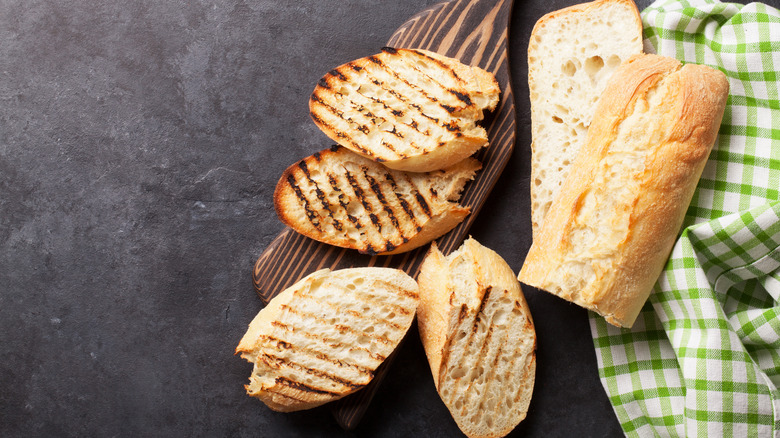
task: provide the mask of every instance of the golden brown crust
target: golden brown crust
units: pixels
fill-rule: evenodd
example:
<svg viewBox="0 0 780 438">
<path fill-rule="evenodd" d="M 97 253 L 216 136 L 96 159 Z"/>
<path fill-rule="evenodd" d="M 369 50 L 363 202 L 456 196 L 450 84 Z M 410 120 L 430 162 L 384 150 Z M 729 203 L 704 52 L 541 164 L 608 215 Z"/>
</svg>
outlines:
<svg viewBox="0 0 780 438">
<path fill-rule="evenodd" d="M 410 173 L 392 170 L 341 147 L 335 147 L 321 151 L 294 164 L 284 171 L 274 191 L 274 207 L 281 221 L 303 235 L 328 244 L 357 250 L 364 253 L 385 255 L 405 252 L 426 244 L 454 228 L 469 214 L 470 209 L 459 205 L 451 200 L 459 198 L 464 183 L 472 178 L 481 165 L 476 159 L 468 158 L 444 170 L 427 173 Z"/>
<path fill-rule="evenodd" d="M 599 313 L 614 325 L 630 327 L 644 304 L 668 257 L 717 134 L 728 95 L 728 81 L 722 73 L 712 68 L 691 64 L 683 66 L 676 60 L 654 55 L 639 55 L 630 59 L 614 74 L 598 105 L 587 139 L 527 256 L 518 278 L 525 283 L 553 293 Z"/>
<path fill-rule="evenodd" d="M 334 141 L 355 152 L 393 169 L 416 172 L 425 172 L 446 168 L 470 156 L 479 149 L 487 145 L 487 132 L 475 123 L 483 118 L 483 110 L 493 110 L 497 104 L 500 91 L 498 84 L 492 74 L 477 67 L 468 66 L 456 60 L 426 50 L 385 48 L 380 53 L 355 60 L 337 67 L 320 79 L 309 100 L 310 115 L 317 126 Z"/>
<path fill-rule="evenodd" d="M 433 244 L 421 266 L 418 282 L 420 289 L 420 300 L 417 311 L 419 333 L 426 353 L 437 390 L 461 430 L 468 436 L 473 438 L 506 436 L 525 417 L 533 389 L 536 365 L 535 357 L 536 337 L 530 311 L 513 271 L 498 254 L 469 237 L 459 249 L 446 257 Z"/>
</svg>

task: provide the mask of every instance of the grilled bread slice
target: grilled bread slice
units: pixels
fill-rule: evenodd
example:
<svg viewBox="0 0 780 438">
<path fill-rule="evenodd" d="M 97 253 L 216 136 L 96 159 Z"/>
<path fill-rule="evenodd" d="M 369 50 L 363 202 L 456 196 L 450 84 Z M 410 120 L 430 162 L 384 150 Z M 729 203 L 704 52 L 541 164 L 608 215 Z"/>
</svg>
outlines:
<svg viewBox="0 0 780 438">
<path fill-rule="evenodd" d="M 468 215 L 469 209 L 458 205 L 456 201 L 466 181 L 470 180 L 482 165 L 472 157 L 459 162 L 447 169 L 426 173 L 411 173 L 392 170 L 339 146 L 334 146 L 304 159 L 288 168 L 281 177 L 274 194 L 274 204 L 280 220 L 298 232 L 313 239 L 337 246 L 355 249 L 366 254 L 393 254 L 408 251 L 427 243 L 451 230 Z"/>
<path fill-rule="evenodd" d="M 396 347 L 411 325 L 419 300 L 417 283 L 403 271 L 387 268 L 354 268 L 334 271 L 327 269 L 314 272 L 279 294 L 254 318 L 235 351 L 255 365 L 246 389 L 248 394 L 258 398 L 275 411 L 286 412 L 312 408 L 355 392 L 370 382 L 376 369 Z"/>
<path fill-rule="evenodd" d="M 480 68 L 467 66 L 454 59 L 424 50 L 383 48 L 381 53 L 349 62 L 329 72 L 319 81 L 310 98 L 310 116 L 326 135 L 343 146 L 394 169 L 418 172 L 424 172 L 446 168 L 469 156 L 488 143 L 487 132 L 475 123 L 483 119 L 483 110 L 496 108 L 501 90 L 492 74 Z"/>
<path fill-rule="evenodd" d="M 537 235 L 545 216 L 568 173 L 571 165 L 585 140 L 597 102 L 614 70 L 629 57 L 642 52 L 642 25 L 638 9 L 633 0 L 598 0 L 572 6 L 548 14 L 539 19 L 532 32 L 528 50 L 528 76 L 530 95 L 532 130 L 532 166 L 531 191 L 533 236 Z"/>
<path fill-rule="evenodd" d="M 499 255 L 470 238 L 456 251 L 446 257 L 433 245 L 422 265 L 418 280 L 420 291 L 420 302 L 417 315 L 419 331 L 429 362 L 437 390 L 461 430 L 469 437 L 500 437 L 509 433 L 526 415 L 532 394 L 535 378 L 536 361 L 535 357 L 536 337 L 530 311 L 512 270 Z"/>
</svg>

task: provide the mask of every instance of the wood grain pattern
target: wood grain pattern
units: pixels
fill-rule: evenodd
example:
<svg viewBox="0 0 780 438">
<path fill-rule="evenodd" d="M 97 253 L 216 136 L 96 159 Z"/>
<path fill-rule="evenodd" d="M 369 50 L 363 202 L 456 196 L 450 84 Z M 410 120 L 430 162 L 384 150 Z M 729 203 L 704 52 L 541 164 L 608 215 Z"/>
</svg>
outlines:
<svg viewBox="0 0 780 438">
<path fill-rule="evenodd" d="M 483 163 L 483 168 L 464 189 L 460 204 L 471 208 L 471 214 L 458 226 L 436 241 L 443 253 L 447 255 L 460 245 L 509 159 L 515 143 L 515 110 L 508 65 L 508 25 L 511 14 L 512 0 L 456 0 L 435 5 L 418 13 L 397 29 L 388 41 L 387 46 L 399 48 L 421 48 L 459 59 L 466 64 L 479 66 L 493 73 L 498 80 L 502 93 L 497 110 L 487 114 L 483 124 L 488 131 L 489 145 L 474 156 Z M 379 266 L 399 268 L 416 278 L 422 259 L 427 251 L 428 245 L 406 253 L 390 256 L 371 256 L 360 254 L 356 251 L 336 247 L 315 241 L 286 228 L 259 257 L 253 270 L 253 282 L 260 298 L 266 303 L 277 294 L 304 276 L 321 268 L 338 269 L 361 266 Z M 342 428 L 351 429 L 358 424 L 394 358 L 394 352 L 377 371 L 375 377 L 367 387 L 333 404 L 334 415 Z"/>
</svg>

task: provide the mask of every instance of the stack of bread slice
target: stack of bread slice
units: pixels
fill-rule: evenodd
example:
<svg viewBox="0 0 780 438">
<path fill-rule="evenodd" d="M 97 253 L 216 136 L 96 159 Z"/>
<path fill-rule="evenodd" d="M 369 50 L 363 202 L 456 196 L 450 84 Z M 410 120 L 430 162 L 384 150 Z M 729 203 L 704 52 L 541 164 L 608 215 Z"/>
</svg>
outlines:
<svg viewBox="0 0 780 438">
<path fill-rule="evenodd" d="M 320 80 L 310 97 L 310 113 L 315 124 L 342 147 L 318 152 L 289 167 L 280 178 L 275 194 L 275 208 L 280 219 L 292 229 L 315 240 L 369 254 L 393 254 L 411 250 L 438 238 L 458 225 L 469 214 L 469 208 L 457 204 L 463 185 L 474 177 L 481 164 L 469 157 L 488 143 L 487 132 L 476 123 L 483 119 L 483 111 L 495 109 L 499 99 L 499 86 L 492 74 L 484 70 L 426 50 L 386 48 L 380 53 L 352 61 L 333 69 Z"/>
</svg>

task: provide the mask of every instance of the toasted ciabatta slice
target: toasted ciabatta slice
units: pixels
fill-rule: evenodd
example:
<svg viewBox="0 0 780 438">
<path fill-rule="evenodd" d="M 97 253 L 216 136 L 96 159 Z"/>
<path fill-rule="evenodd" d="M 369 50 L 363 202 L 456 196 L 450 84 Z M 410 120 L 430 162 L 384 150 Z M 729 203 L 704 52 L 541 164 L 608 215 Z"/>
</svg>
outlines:
<svg viewBox="0 0 780 438">
<path fill-rule="evenodd" d="M 547 291 L 603 315 L 608 322 L 618 326 L 631 327 L 657 280 L 669 256 L 702 172 L 717 136 L 728 96 L 729 84 L 724 73 L 706 66 L 682 63 L 672 58 L 648 54 L 631 57 L 613 75 L 600 101 L 588 133 L 588 137 L 525 260 L 518 278 L 524 283 Z"/>
<path fill-rule="evenodd" d="M 274 192 L 274 204 L 280 220 L 298 232 L 313 239 L 337 246 L 354 249 L 367 254 L 393 254 L 408 251 L 427 243 L 451 230 L 468 215 L 470 209 L 460 206 L 456 202 L 466 181 L 471 180 L 481 165 L 476 159 L 468 158 L 446 169 L 427 173 L 412 173 L 392 170 L 343 148 L 337 146 L 313 155 L 288 168 L 283 174 Z"/>
<path fill-rule="evenodd" d="M 383 48 L 381 53 L 341 65 L 324 76 L 315 88 L 310 99 L 310 112 L 313 120 L 331 139 L 353 151 L 398 170 L 424 172 L 446 168 L 471 155 L 489 142 L 486 131 L 475 123 L 483 118 L 483 109 L 493 110 L 499 99 L 500 89 L 493 75 L 479 68 L 465 65 L 454 59 L 424 50 Z"/>
<path fill-rule="evenodd" d="M 370 382 L 376 369 L 397 346 L 411 325 L 419 300 L 417 283 L 403 271 L 387 268 L 354 268 L 334 271 L 327 269 L 314 272 L 279 294 L 254 318 L 235 351 L 255 365 L 246 389 L 248 394 L 261 400 L 273 410 L 286 412 L 312 408 L 355 392 Z"/>
<path fill-rule="evenodd" d="M 526 415 L 532 394 L 535 378 L 536 361 L 535 357 L 536 337 L 531 314 L 513 271 L 499 255 L 470 238 L 456 251 L 446 257 L 433 244 L 422 265 L 418 280 L 420 291 L 420 303 L 418 309 L 418 327 L 439 395 L 447 406 L 460 429 L 469 437 L 500 437 L 509 433 Z"/>
<path fill-rule="evenodd" d="M 642 24 L 637 7 L 632 0 L 599 0 L 588 3 L 580 4 L 549 13 L 537 21 L 531 35 L 528 50 L 528 76 L 530 95 L 532 130 L 532 161 L 531 194 L 533 235 L 536 236 L 545 216 L 586 137 L 597 101 L 611 75 L 621 62 L 642 51 Z"/>
</svg>

